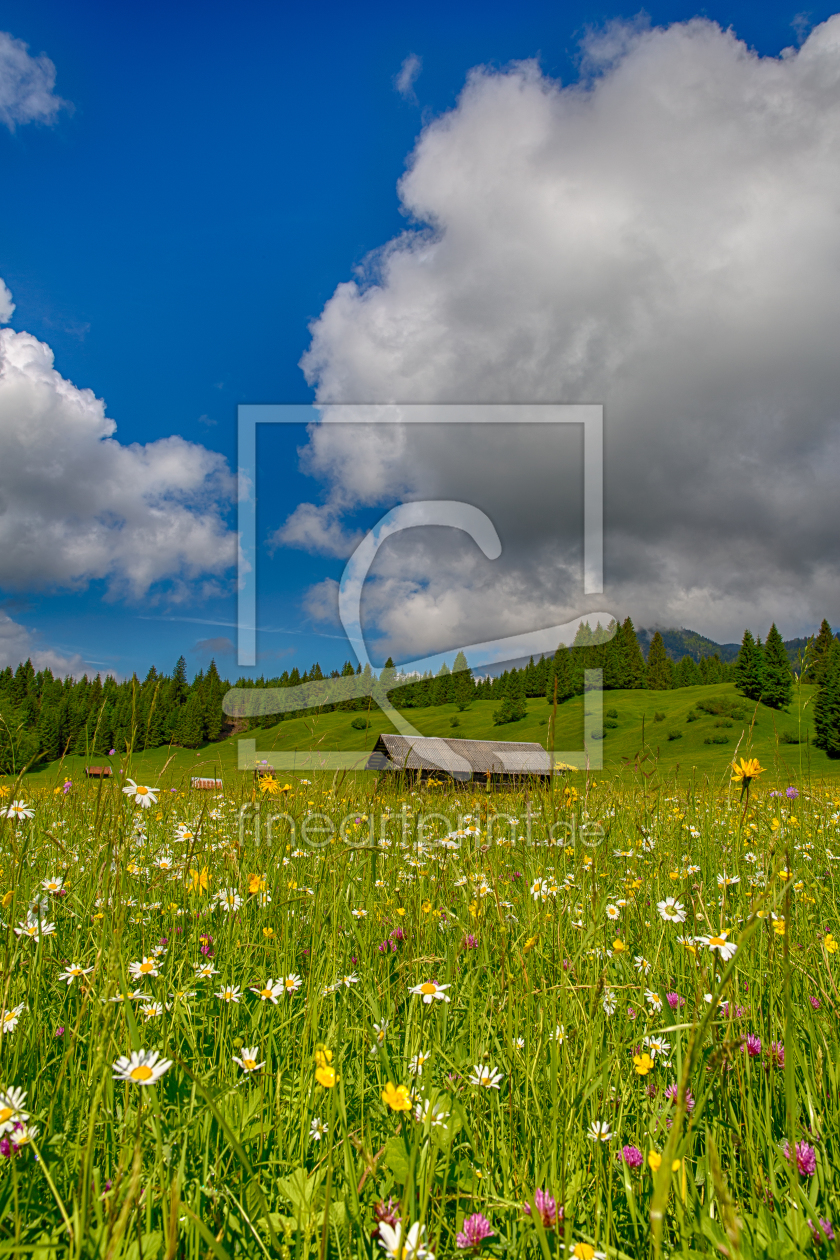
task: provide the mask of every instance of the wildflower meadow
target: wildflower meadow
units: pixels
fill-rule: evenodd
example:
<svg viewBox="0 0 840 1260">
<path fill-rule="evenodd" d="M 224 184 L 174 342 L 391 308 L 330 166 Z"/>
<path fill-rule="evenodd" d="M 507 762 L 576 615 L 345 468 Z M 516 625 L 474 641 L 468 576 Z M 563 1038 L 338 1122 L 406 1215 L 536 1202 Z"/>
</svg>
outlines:
<svg viewBox="0 0 840 1260">
<path fill-rule="evenodd" d="M 840 1215 L 837 864 L 840 860 L 840 804 L 829 781 L 793 785 L 749 758 L 703 782 L 571 775 L 492 791 L 481 783 L 416 785 L 395 776 L 227 777 L 222 791 L 197 791 L 184 781 L 138 783 L 129 758 L 111 782 L 4 786 L 0 830 L 3 937 L 0 1084 L 0 1255 L 132 1258 L 261 1257 L 578 1257 L 837 1255 Z"/>
</svg>

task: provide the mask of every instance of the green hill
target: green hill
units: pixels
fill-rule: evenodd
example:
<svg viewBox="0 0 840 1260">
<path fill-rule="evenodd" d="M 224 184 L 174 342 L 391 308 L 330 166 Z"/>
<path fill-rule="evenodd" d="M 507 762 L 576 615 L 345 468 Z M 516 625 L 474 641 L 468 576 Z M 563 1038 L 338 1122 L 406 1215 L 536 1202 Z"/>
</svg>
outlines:
<svg viewBox="0 0 840 1260">
<path fill-rule="evenodd" d="M 647 753 L 646 770 L 656 764 L 662 773 L 718 777 L 724 783 L 734 753 L 756 755 L 779 783 L 840 774 L 840 764 L 812 746 L 812 689 L 804 686 L 787 714 L 745 701 L 729 683 L 667 691 L 612 691 L 604 693 L 603 775 L 630 776 L 636 756 Z M 378 710 L 373 710 L 367 732 L 352 728 L 359 714 L 351 712 L 315 713 L 195 749 L 161 749 L 134 755 L 129 771 L 137 780 L 169 787 L 188 787 L 192 775 L 218 775 L 228 784 L 244 778 L 237 768 L 238 738 L 255 740 L 259 756 L 270 760 L 273 752 L 301 750 L 371 750 L 380 732 L 394 729 Z M 453 704 L 409 711 L 404 715 L 421 734 L 546 743 L 551 707 L 544 699 L 529 699 L 524 719 L 498 727 L 492 723 L 497 701 L 480 700 L 460 714 Z M 582 749 L 584 697 L 574 697 L 558 707 L 555 745 L 559 753 Z M 73 756 L 27 776 L 26 782 L 61 784 L 67 776 L 77 782 L 84 778 L 84 758 Z"/>
</svg>

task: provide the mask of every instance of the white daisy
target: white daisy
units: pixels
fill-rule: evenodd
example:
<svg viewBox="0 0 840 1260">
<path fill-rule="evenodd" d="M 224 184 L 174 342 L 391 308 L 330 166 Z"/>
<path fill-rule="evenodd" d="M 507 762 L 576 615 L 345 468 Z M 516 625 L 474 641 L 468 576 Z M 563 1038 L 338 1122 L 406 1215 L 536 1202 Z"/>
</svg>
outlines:
<svg viewBox="0 0 840 1260">
<path fill-rule="evenodd" d="M 498 1089 L 503 1078 L 503 1074 L 496 1069 L 485 1065 L 474 1065 L 473 1072 L 468 1078 L 469 1083 L 475 1086 Z"/>
<path fill-rule="evenodd" d="M 258 995 L 262 1001 L 270 1001 L 272 1004 L 277 1005 L 278 998 L 283 995 L 284 990 L 282 982 L 272 980 L 270 977 L 263 986 L 252 986 L 250 991 Z"/>
<path fill-rule="evenodd" d="M 241 994 L 239 988 L 234 986 L 227 986 L 215 994 L 216 997 L 225 1002 L 230 1003 L 239 1003 Z"/>
<path fill-rule="evenodd" d="M 12 1131 L 17 1121 L 27 1121 L 30 1115 L 23 1110 L 26 1099 L 26 1091 L 14 1086 L 7 1089 L 0 1090 L 0 1136 Z"/>
<path fill-rule="evenodd" d="M 265 1062 L 257 1063 L 258 1051 L 258 1047 L 243 1047 L 240 1057 L 232 1056 L 234 1062 L 246 1073 L 251 1073 L 265 1066 Z"/>
<path fill-rule="evenodd" d="M 424 1004 L 430 1004 L 435 1000 L 442 1000 L 449 1003 L 450 998 L 445 992 L 451 985 L 440 985 L 433 981 L 427 981 L 409 989 L 410 994 L 421 996 Z"/>
<path fill-rule="evenodd" d="M 161 1078 L 172 1065 L 172 1061 L 159 1058 L 159 1052 L 140 1050 L 131 1052 L 130 1056 L 120 1056 L 113 1066 L 113 1079 L 137 1084 L 141 1086 L 151 1085 Z"/>
<path fill-rule="evenodd" d="M 93 967 L 83 968 L 80 964 L 72 963 L 67 966 L 65 970 L 59 974 L 58 979 L 66 981 L 68 988 L 77 979 L 89 974 L 93 971 Z"/>
<path fill-rule="evenodd" d="M 667 921 L 683 923 L 686 918 L 685 906 L 673 897 L 669 897 L 664 900 L 657 903 L 657 909 L 661 918 Z"/>
<path fill-rule="evenodd" d="M 313 1117 L 311 1122 L 309 1134 L 311 1141 L 319 1142 L 328 1132 L 328 1125 L 318 1117 Z"/>
<path fill-rule="evenodd" d="M 1 815 L 9 818 L 13 818 L 17 820 L 24 819 L 31 819 L 34 815 L 34 810 L 28 804 L 21 800 L 17 800 L 12 802 L 5 810 L 0 811 Z"/>
<path fill-rule="evenodd" d="M 417 1077 L 422 1076 L 424 1066 L 428 1061 L 430 1057 L 429 1052 L 419 1052 L 410 1059 L 408 1067 L 409 1074 Z"/>
<path fill-rule="evenodd" d="M 138 784 L 131 779 L 127 779 L 126 784 L 122 789 L 122 792 L 134 800 L 134 802 L 144 808 L 148 808 L 153 804 L 157 804 L 157 795 L 161 789 Z"/>
</svg>

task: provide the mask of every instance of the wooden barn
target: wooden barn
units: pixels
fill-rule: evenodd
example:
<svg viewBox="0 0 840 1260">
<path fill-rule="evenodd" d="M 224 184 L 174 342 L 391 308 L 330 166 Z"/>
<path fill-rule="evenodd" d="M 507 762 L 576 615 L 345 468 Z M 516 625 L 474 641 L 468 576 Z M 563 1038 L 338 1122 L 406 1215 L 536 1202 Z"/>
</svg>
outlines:
<svg viewBox="0 0 840 1260">
<path fill-rule="evenodd" d="M 478 740 L 447 737 L 406 737 L 401 735 L 385 733 L 380 735 L 366 765 L 366 769 L 403 773 L 420 782 L 448 778 L 463 782 L 473 779 L 491 785 L 508 784 L 528 778 L 549 779 L 552 771 L 549 754 L 539 743 Z M 553 773 L 564 773 L 574 768 L 555 761 Z"/>
</svg>

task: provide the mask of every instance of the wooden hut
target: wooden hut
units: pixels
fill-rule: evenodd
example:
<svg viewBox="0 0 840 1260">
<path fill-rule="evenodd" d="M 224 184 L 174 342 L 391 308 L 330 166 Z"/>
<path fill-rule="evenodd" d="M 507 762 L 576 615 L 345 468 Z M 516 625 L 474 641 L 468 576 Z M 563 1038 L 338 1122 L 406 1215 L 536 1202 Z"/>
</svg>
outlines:
<svg viewBox="0 0 840 1260">
<path fill-rule="evenodd" d="M 460 739 L 449 737 L 410 737 L 385 733 L 380 735 L 366 765 L 366 769 L 404 773 L 419 781 L 448 778 L 462 782 L 474 779 L 496 787 L 530 778 L 549 779 L 552 772 L 551 758 L 540 743 Z M 573 768 L 562 763 L 554 763 L 554 774 L 563 773 Z"/>
</svg>

